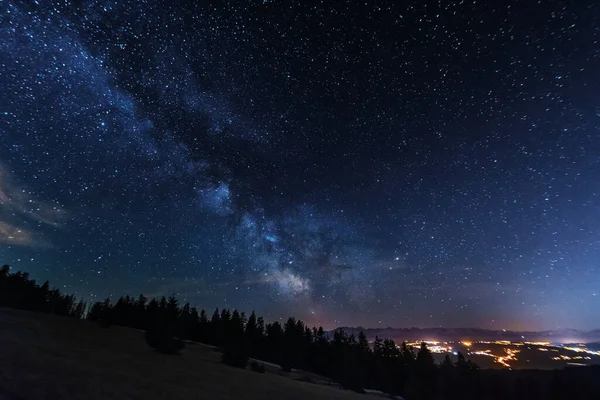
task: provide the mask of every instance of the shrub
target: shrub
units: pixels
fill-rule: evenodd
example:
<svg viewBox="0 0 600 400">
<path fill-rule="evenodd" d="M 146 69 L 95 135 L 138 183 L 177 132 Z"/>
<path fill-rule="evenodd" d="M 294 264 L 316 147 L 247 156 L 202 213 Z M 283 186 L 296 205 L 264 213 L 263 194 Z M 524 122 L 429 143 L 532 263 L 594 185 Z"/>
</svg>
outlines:
<svg viewBox="0 0 600 400">
<path fill-rule="evenodd" d="M 243 343 L 238 343 L 234 342 L 225 346 L 223 350 L 222 358 L 222 362 L 227 365 L 238 368 L 245 368 L 247 365 L 249 359 L 249 355 L 244 346 Z"/>
<path fill-rule="evenodd" d="M 264 364 L 260 363 L 256 362 L 258 361 L 253 361 L 250 366 L 252 371 L 260 373 L 265 373 L 266 370 L 265 369 Z"/>
<path fill-rule="evenodd" d="M 145 336 L 146 341 L 150 347 L 161 353 L 168 354 L 177 354 L 185 347 L 185 343 L 180 339 L 173 336 L 173 335 L 167 327 L 156 326 L 146 331 Z"/>
<path fill-rule="evenodd" d="M 282 371 L 288 373 L 292 372 L 291 371 L 291 366 L 287 365 L 282 365 L 281 368 Z"/>
<path fill-rule="evenodd" d="M 284 372 L 290 373 L 292 370 L 292 361 L 289 353 L 285 351 L 282 355 L 280 363 L 281 370 Z"/>
<path fill-rule="evenodd" d="M 306 375 L 302 375 L 301 377 L 297 378 L 298 381 L 310 383 L 315 383 L 311 377 L 312 376 Z"/>
<path fill-rule="evenodd" d="M 103 328 L 108 328 L 110 327 L 112 322 L 109 316 L 107 315 L 103 315 L 98 321 L 99 325 Z"/>
<path fill-rule="evenodd" d="M 108 304 L 105 303 L 100 305 L 98 310 L 97 311 L 97 320 L 99 324 L 102 328 L 107 328 L 111 326 L 113 321 L 113 311 Z"/>
</svg>

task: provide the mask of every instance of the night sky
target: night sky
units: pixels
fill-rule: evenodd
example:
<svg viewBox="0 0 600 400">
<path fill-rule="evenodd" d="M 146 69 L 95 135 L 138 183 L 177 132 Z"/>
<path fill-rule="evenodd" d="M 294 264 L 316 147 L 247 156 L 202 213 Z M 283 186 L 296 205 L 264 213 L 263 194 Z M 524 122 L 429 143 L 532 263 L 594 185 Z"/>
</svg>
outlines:
<svg viewBox="0 0 600 400">
<path fill-rule="evenodd" d="M 496 329 L 598 328 L 600 321 L 600 4 L 596 1 L 355 1 L 341 2 L 259 1 L 27 1 L 0 0 L 0 262 L 31 273 L 39 282 L 47 279 L 62 290 L 95 301 L 127 294 L 153 296 L 176 294 L 181 300 L 212 311 L 216 306 L 255 310 L 269 321 L 292 315 L 327 328 L 343 325 L 377 327 L 478 327 Z"/>
</svg>

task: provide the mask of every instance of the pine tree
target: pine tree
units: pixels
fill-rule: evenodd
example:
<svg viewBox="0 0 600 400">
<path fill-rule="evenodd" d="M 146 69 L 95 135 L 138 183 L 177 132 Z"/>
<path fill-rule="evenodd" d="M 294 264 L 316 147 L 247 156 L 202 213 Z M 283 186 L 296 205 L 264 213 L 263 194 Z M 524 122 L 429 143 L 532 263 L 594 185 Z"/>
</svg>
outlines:
<svg viewBox="0 0 600 400">
<path fill-rule="evenodd" d="M 265 346 L 266 350 L 264 355 L 265 359 L 281 365 L 281 355 L 283 344 L 283 328 L 279 322 L 275 321 L 275 322 L 271 324 L 267 324 L 266 329 L 266 333 Z"/>
<path fill-rule="evenodd" d="M 416 364 L 418 370 L 423 371 L 427 371 L 431 370 L 435 367 L 435 363 L 432 355 L 425 342 L 423 342 L 417 355 Z"/>
<path fill-rule="evenodd" d="M 210 325 L 209 333 L 207 343 L 213 345 L 218 345 L 220 341 L 219 338 L 221 330 L 221 320 L 219 310 L 220 309 L 216 308 L 211 318 Z"/>
<path fill-rule="evenodd" d="M 291 372 L 291 369 L 298 366 L 301 341 L 300 339 L 303 331 L 303 326 L 298 325 L 296 319 L 291 317 L 285 322 L 284 329 L 283 340 L 281 354 L 281 369 L 286 372 Z"/>
<path fill-rule="evenodd" d="M 102 304 L 100 309 L 99 322 L 101 327 L 107 328 L 112 324 L 113 320 L 113 312 L 112 307 L 110 302 L 110 298 L 106 298 L 104 302 Z"/>
<path fill-rule="evenodd" d="M 167 300 L 165 296 L 162 296 L 160 300 L 159 299 L 158 307 L 161 313 L 162 313 L 166 312 L 167 308 Z"/>
<path fill-rule="evenodd" d="M 373 347 L 373 351 L 375 355 L 380 356 L 382 356 L 383 342 L 384 341 L 377 336 L 376 335 Z"/>
<path fill-rule="evenodd" d="M 208 343 L 210 334 L 209 333 L 209 322 L 207 319 L 206 311 L 202 308 L 199 315 L 199 320 L 197 329 L 195 330 L 193 336 L 194 340 L 204 343 Z"/>
<path fill-rule="evenodd" d="M 432 355 L 425 342 L 423 342 L 417 355 L 415 366 L 415 375 L 418 381 L 418 385 L 420 397 L 426 399 L 430 399 L 434 397 L 436 384 L 436 366 Z"/>
<path fill-rule="evenodd" d="M 400 352 L 400 356 L 405 369 L 409 370 L 413 369 L 413 367 L 415 360 L 414 351 L 412 347 L 408 347 L 404 341 L 401 345 Z"/>
<path fill-rule="evenodd" d="M 134 326 L 138 329 L 145 329 L 147 322 L 146 304 L 148 300 L 143 294 L 140 294 L 135 304 L 134 319 Z"/>
<path fill-rule="evenodd" d="M 226 336 L 227 336 L 230 328 L 231 312 L 227 309 L 222 309 L 220 318 L 220 322 L 218 328 L 216 340 L 216 344 L 219 346 L 223 346 L 225 341 L 228 340 Z"/>
<path fill-rule="evenodd" d="M 258 328 L 257 319 L 254 311 L 252 311 L 245 326 L 244 339 L 247 344 L 249 354 L 253 355 L 256 349 L 255 349 L 260 339 L 260 334 Z"/>
<path fill-rule="evenodd" d="M 149 322 L 145 335 L 145 339 L 149 346 L 162 353 L 169 354 L 178 354 L 186 345 L 180 337 L 181 333 L 180 322 L 178 318 L 181 312 L 178 306 L 178 300 L 173 296 L 169 296 L 168 302 L 163 295 L 159 303 L 159 310 Z"/>
<path fill-rule="evenodd" d="M 234 310 L 231 315 L 228 325 L 228 333 L 223 344 L 223 352 L 222 359 L 223 363 L 234 367 L 245 368 L 248 362 L 249 354 L 247 343 L 244 332 L 244 321 L 245 317 L 236 310 Z"/>
<path fill-rule="evenodd" d="M 102 311 L 102 303 L 100 302 L 95 302 L 91 307 L 87 315 L 87 320 L 92 321 L 99 321 L 101 317 Z"/>
<path fill-rule="evenodd" d="M 357 344 L 358 346 L 358 350 L 362 353 L 367 354 L 371 352 L 371 350 L 369 346 L 368 340 L 364 332 L 364 331 L 361 330 L 358 335 L 358 340 Z"/>
<path fill-rule="evenodd" d="M 76 305 L 70 315 L 78 319 L 82 319 L 84 316 L 85 311 L 86 307 L 86 303 L 82 298 Z"/>
<path fill-rule="evenodd" d="M 457 361 L 456 366 L 459 373 L 471 373 L 476 371 L 480 368 L 478 366 L 470 360 L 466 360 L 464 356 L 460 351 L 457 356 Z"/>
<path fill-rule="evenodd" d="M 440 366 L 442 369 L 448 371 L 448 370 L 452 370 L 454 367 L 454 365 L 450 358 L 451 357 L 447 354 L 446 354 L 443 361 Z"/>
<path fill-rule="evenodd" d="M 170 296 L 169 295 L 166 306 L 166 314 L 169 321 L 169 322 L 173 322 L 176 321 L 180 314 L 179 304 L 177 299 L 174 294 Z M 188 312 L 189 310 L 189 303 L 188 305 Z"/>
</svg>

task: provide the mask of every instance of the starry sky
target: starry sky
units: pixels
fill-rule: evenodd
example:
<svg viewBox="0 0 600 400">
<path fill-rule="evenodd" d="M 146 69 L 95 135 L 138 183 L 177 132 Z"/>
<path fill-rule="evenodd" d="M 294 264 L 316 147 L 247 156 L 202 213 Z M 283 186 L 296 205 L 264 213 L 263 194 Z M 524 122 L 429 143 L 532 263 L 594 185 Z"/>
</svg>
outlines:
<svg viewBox="0 0 600 400">
<path fill-rule="evenodd" d="M 153 296 L 175 294 L 183 300 L 212 311 L 215 306 L 257 311 L 269 321 L 292 315 L 321 326 L 476 327 L 495 329 L 599 328 L 600 319 L 600 4 L 596 1 L 269 1 L 23 1 L 0 0 L 0 262 L 31 272 L 32 277 L 94 301 L 126 294 Z"/>
</svg>

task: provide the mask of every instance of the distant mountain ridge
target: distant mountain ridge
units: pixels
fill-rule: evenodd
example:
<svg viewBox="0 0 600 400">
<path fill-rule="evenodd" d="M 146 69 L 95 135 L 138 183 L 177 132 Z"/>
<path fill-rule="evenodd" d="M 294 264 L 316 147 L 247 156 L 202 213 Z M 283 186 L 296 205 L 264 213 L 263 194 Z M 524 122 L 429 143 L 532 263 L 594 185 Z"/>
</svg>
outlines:
<svg viewBox="0 0 600 400">
<path fill-rule="evenodd" d="M 350 327 L 340 327 L 330 332 L 332 336 L 335 330 L 344 330 L 348 335 L 352 334 L 357 335 L 362 330 L 370 340 L 374 339 L 376 336 L 380 338 L 390 338 L 397 342 L 405 341 L 424 340 L 450 341 L 465 340 L 484 340 L 488 341 L 495 340 L 520 341 L 562 343 L 579 343 L 600 342 L 600 329 L 589 331 L 582 331 L 569 329 L 538 331 L 516 331 L 492 330 L 477 328 L 375 328 Z"/>
</svg>

